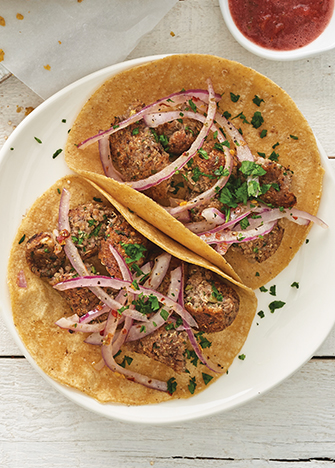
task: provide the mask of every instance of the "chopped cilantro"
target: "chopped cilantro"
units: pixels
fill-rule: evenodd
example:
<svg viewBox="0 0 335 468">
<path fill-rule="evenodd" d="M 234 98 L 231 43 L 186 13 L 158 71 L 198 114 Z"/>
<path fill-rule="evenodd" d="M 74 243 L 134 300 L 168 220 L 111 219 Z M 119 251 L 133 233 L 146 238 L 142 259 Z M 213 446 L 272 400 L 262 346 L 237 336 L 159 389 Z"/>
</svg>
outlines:
<svg viewBox="0 0 335 468">
<path fill-rule="evenodd" d="M 264 158 L 266 157 L 266 154 L 261 152 L 258 152 L 258 155 Z"/>
<path fill-rule="evenodd" d="M 144 257 L 143 253 L 147 250 L 143 245 L 139 244 L 128 244 L 121 242 L 121 245 L 125 251 L 126 255 L 130 258 L 126 258 L 126 262 L 127 264 L 138 261 L 143 257 Z"/>
<path fill-rule="evenodd" d="M 264 100 L 260 98 L 256 95 L 255 96 L 253 100 L 252 100 L 254 104 L 255 104 L 259 107 L 262 101 L 263 103 L 264 101 Z"/>
<path fill-rule="evenodd" d="M 272 285 L 271 287 L 270 285 L 269 294 L 271 294 L 269 295 L 276 296 L 276 285 Z"/>
<path fill-rule="evenodd" d="M 208 160 L 209 158 L 208 154 L 204 149 L 200 148 L 199 150 L 198 148 L 198 152 L 201 158 L 204 159 Z"/>
<path fill-rule="evenodd" d="M 195 104 L 191 98 L 188 102 L 190 106 L 193 111 L 194 112 L 196 113 L 197 112 L 197 108 Z"/>
<path fill-rule="evenodd" d="M 42 144 L 42 142 L 39 138 L 35 137 L 33 138 L 40 144 Z"/>
<path fill-rule="evenodd" d="M 167 382 L 167 390 L 170 395 L 171 395 L 176 391 L 177 385 L 176 379 L 173 377 L 171 377 Z"/>
<path fill-rule="evenodd" d="M 269 308 L 272 314 L 275 310 L 281 308 L 285 305 L 285 302 L 281 301 L 274 301 L 269 304 Z"/>
<path fill-rule="evenodd" d="M 219 292 L 214 283 L 213 281 L 212 284 L 212 294 L 213 298 L 220 302 L 224 301 L 223 300 L 223 295 L 220 293 Z"/>
<path fill-rule="evenodd" d="M 241 165 L 240 170 L 244 175 L 249 176 L 262 176 L 266 174 L 266 170 L 263 169 L 261 165 L 256 163 L 252 161 L 242 161 Z"/>
<path fill-rule="evenodd" d="M 24 242 L 26 235 L 24 234 L 19 241 L 18 244 L 20 244 Z"/>
<path fill-rule="evenodd" d="M 243 113 L 242 111 L 241 113 L 240 113 L 234 117 L 233 116 L 232 120 L 238 118 L 238 117 L 244 122 L 242 123 L 250 124 L 250 122 L 248 122 L 244 114 Z"/>
<path fill-rule="evenodd" d="M 294 287 L 298 289 L 299 287 L 299 283 L 297 282 L 293 282 L 291 285 L 291 287 Z"/>
<path fill-rule="evenodd" d="M 197 355 L 194 350 L 186 350 L 186 355 L 187 359 L 190 359 L 192 364 L 196 367 L 197 367 L 199 360 L 198 356 Z"/>
<path fill-rule="evenodd" d="M 294 135 L 290 135 L 291 138 L 295 140 L 298 140 L 298 137 Z"/>
<path fill-rule="evenodd" d="M 136 290 L 139 290 L 139 288 L 137 280 L 133 280 L 132 284 L 131 282 L 133 288 Z"/>
<path fill-rule="evenodd" d="M 62 123 L 66 123 L 66 119 L 62 119 L 61 123 L 62 121 Z"/>
<path fill-rule="evenodd" d="M 249 227 L 250 225 L 249 221 L 247 217 L 246 217 L 244 218 L 240 221 L 240 224 L 242 230 L 243 230 L 247 229 L 248 225 Z"/>
<path fill-rule="evenodd" d="M 258 312 L 258 316 L 261 318 L 264 318 L 265 316 L 264 312 L 262 310 Z"/>
<path fill-rule="evenodd" d="M 269 290 L 263 286 L 262 286 L 258 289 L 262 292 L 266 292 Z"/>
<path fill-rule="evenodd" d="M 160 314 L 164 321 L 166 321 L 168 319 L 169 315 L 169 313 L 165 310 L 163 308 L 160 312 Z"/>
<path fill-rule="evenodd" d="M 146 328 L 143 324 L 140 329 L 140 333 L 145 333 L 146 332 Z"/>
<path fill-rule="evenodd" d="M 253 116 L 251 122 L 252 126 L 256 129 L 260 127 L 263 124 L 264 120 L 261 114 L 261 112 L 257 111 L 256 111 Z"/>
<path fill-rule="evenodd" d="M 100 202 L 101 204 L 102 200 L 102 199 L 97 197 L 93 197 L 93 200 L 97 202 Z"/>
<path fill-rule="evenodd" d="M 203 335 L 204 332 L 199 332 L 195 334 L 195 336 L 197 339 L 200 345 L 203 349 L 211 347 L 212 343 L 206 338 Z"/>
<path fill-rule="evenodd" d="M 132 135 L 134 135 L 134 136 L 139 134 L 139 128 L 137 127 L 132 130 Z"/>
<path fill-rule="evenodd" d="M 240 95 L 235 95 L 234 93 L 230 92 L 230 97 L 232 102 L 234 102 L 234 103 L 238 101 L 240 97 Z"/>
<path fill-rule="evenodd" d="M 223 112 L 222 116 L 226 118 L 227 119 L 228 119 L 232 116 L 231 115 L 228 111 L 224 111 L 226 112 Z"/>
<path fill-rule="evenodd" d="M 278 161 L 279 154 L 274 151 L 273 151 L 269 157 L 270 160 L 274 161 Z"/>
<path fill-rule="evenodd" d="M 119 365 L 124 368 L 125 368 L 126 364 L 129 365 L 132 363 L 133 359 L 133 358 L 130 357 L 125 355 L 121 364 Z"/>
<path fill-rule="evenodd" d="M 267 134 L 267 130 L 265 129 L 263 129 L 260 134 L 260 138 L 264 138 Z"/>
<path fill-rule="evenodd" d="M 237 357 L 241 360 L 245 360 L 246 356 L 245 354 L 242 354 Z"/>
<path fill-rule="evenodd" d="M 191 377 L 193 378 L 190 378 L 188 388 L 191 394 L 194 394 L 196 387 L 197 386 L 195 377 Z"/>
<path fill-rule="evenodd" d="M 222 165 L 219 168 L 214 171 L 214 175 L 221 177 L 225 176 L 226 178 L 229 174 L 229 170 L 228 169 L 224 169 Z"/>
<path fill-rule="evenodd" d="M 213 378 L 213 376 L 211 376 L 205 373 L 202 373 L 202 377 L 205 384 L 206 386 Z"/>
</svg>

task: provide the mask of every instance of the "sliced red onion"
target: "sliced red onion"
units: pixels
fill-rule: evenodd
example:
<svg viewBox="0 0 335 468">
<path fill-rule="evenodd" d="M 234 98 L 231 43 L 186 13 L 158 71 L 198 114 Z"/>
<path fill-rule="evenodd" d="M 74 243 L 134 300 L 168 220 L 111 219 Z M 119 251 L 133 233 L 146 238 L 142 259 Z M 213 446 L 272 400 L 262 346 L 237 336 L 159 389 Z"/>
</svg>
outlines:
<svg viewBox="0 0 335 468">
<path fill-rule="evenodd" d="M 18 272 L 17 279 L 17 283 L 18 287 L 23 288 L 27 288 L 27 284 L 24 272 L 25 271 L 21 270 Z"/>
<path fill-rule="evenodd" d="M 185 227 L 191 231 L 196 234 L 200 234 L 208 232 L 212 229 L 216 227 L 217 225 L 213 223 L 209 223 L 206 221 L 201 221 L 197 222 L 194 222 L 185 224 Z"/>
<path fill-rule="evenodd" d="M 114 359 L 112 341 L 115 331 L 115 325 L 113 319 L 113 317 L 110 313 L 107 323 L 104 335 L 104 341 L 101 347 L 102 356 L 106 365 L 114 372 L 117 372 L 125 376 L 127 379 L 145 386 L 151 388 L 161 391 L 167 392 L 167 384 L 166 382 L 151 378 L 124 368 L 116 363 Z"/>
<path fill-rule="evenodd" d="M 254 157 L 251 152 L 246 142 L 243 137 L 235 126 L 223 116 L 218 113 L 216 113 L 215 117 L 215 121 L 223 128 L 224 128 L 232 139 L 235 145 L 236 149 L 236 154 L 239 161 L 254 161 Z"/>
<path fill-rule="evenodd" d="M 196 323 L 192 316 L 184 309 L 169 298 L 156 291 L 139 285 L 138 289 L 134 290 L 134 287 L 131 282 L 114 278 L 95 275 L 97 276 L 92 276 L 73 278 L 56 284 L 54 288 L 61 291 L 78 287 L 109 287 L 117 290 L 121 288 L 124 288 L 131 293 L 136 295 L 143 294 L 146 296 L 155 295 L 159 301 L 167 307 L 173 308 L 176 313 L 185 319 L 190 326 L 197 327 Z M 111 309 L 117 309 L 121 307 L 111 307 Z M 123 312 L 132 312 L 128 310 Z"/>
<path fill-rule="evenodd" d="M 143 108 L 138 112 L 118 124 L 113 126 L 106 130 L 85 140 L 78 145 L 78 148 L 84 149 L 86 147 L 94 143 L 104 137 L 106 137 L 122 129 L 127 127 L 133 123 L 137 122 L 143 118 L 143 116 L 150 112 L 160 111 L 164 106 L 170 108 L 176 106 L 185 102 L 189 99 L 194 99 L 195 103 L 198 98 L 207 103 L 210 99 L 208 91 L 204 90 L 188 90 L 185 91 L 174 93 L 153 103 Z M 215 101 L 218 102 L 221 98 L 219 94 L 214 94 Z"/>
<path fill-rule="evenodd" d="M 157 173 L 144 179 L 126 184 L 137 190 L 143 191 L 161 183 L 163 181 L 171 177 L 176 172 L 182 169 L 182 168 L 196 153 L 202 145 L 205 138 L 208 134 L 213 122 L 214 117 L 216 110 L 216 104 L 215 95 L 212 84 L 208 79 L 208 87 L 209 99 L 208 112 L 203 126 L 198 135 L 187 152 L 185 152 L 176 160 Z"/>
<path fill-rule="evenodd" d="M 227 252 L 231 244 L 225 243 L 226 242 L 222 242 L 215 245 L 215 249 L 220 255 L 224 256 Z"/>
<path fill-rule="evenodd" d="M 78 332 L 89 333 L 98 332 L 103 331 L 106 325 L 106 321 L 99 323 L 90 324 L 86 323 L 75 322 L 69 318 L 63 317 L 62 318 L 55 322 L 55 324 L 59 326 L 61 328 L 71 330 Z"/>
<path fill-rule="evenodd" d="M 88 312 L 80 318 L 79 322 L 82 323 L 88 323 L 104 314 L 105 313 L 109 312 L 110 310 L 108 306 L 102 306 L 104 307 L 99 306 L 98 307 Z"/>
<path fill-rule="evenodd" d="M 285 217 L 290 220 L 299 224 L 307 224 L 303 221 L 311 221 L 321 227 L 327 230 L 328 226 L 324 221 L 319 218 L 304 211 L 299 210 L 295 208 L 288 208 L 290 209 L 285 209 Z"/>
<path fill-rule="evenodd" d="M 123 327 L 120 332 L 115 338 L 112 345 L 113 347 L 112 351 L 114 356 L 119 350 L 124 343 L 128 335 L 130 329 L 133 323 L 133 320 L 138 319 L 138 312 L 135 313 L 132 303 L 134 296 L 130 292 L 124 297 L 128 297 L 129 309 L 124 312 L 125 319 Z M 117 262 L 124 280 L 132 281 L 132 275 L 129 268 L 124 259 L 115 248 L 109 245 L 111 251 L 113 255 Z M 139 317 L 142 322 L 146 317 L 141 314 L 142 316 Z M 116 299 L 118 299 L 120 294 L 125 294 L 121 290 Z"/>
<path fill-rule="evenodd" d="M 259 227 L 254 229 L 237 231 L 226 230 L 222 230 L 213 234 L 209 234 L 207 233 L 200 235 L 200 238 L 208 244 L 215 244 L 223 242 L 230 244 L 233 243 L 247 242 L 258 238 L 267 234 L 275 227 L 276 221 L 273 222 L 265 223 Z"/>
<path fill-rule="evenodd" d="M 101 332 L 95 332 L 91 334 L 84 340 L 85 343 L 98 346 L 103 344 L 103 337 L 101 334 Z"/>
<path fill-rule="evenodd" d="M 132 280 L 132 276 L 127 264 L 125 260 L 117 250 L 110 244 L 109 243 L 109 248 L 115 259 L 117 263 L 121 273 L 123 279 L 130 281 Z"/>
<path fill-rule="evenodd" d="M 124 180 L 122 176 L 115 168 L 112 161 L 110 149 L 110 145 L 108 137 L 104 137 L 99 140 L 99 150 L 100 158 L 105 175 L 122 183 Z"/>
<path fill-rule="evenodd" d="M 154 266 L 152 270 L 150 276 L 144 284 L 144 287 L 154 289 L 156 290 L 160 285 L 164 278 L 168 270 L 171 258 L 171 255 L 167 253 L 164 253 L 155 258 Z"/>
<path fill-rule="evenodd" d="M 222 224 L 226 222 L 226 215 L 217 209 L 215 208 L 206 208 L 201 212 L 201 216 L 205 218 L 208 223 L 213 223 L 217 225 Z"/>
</svg>

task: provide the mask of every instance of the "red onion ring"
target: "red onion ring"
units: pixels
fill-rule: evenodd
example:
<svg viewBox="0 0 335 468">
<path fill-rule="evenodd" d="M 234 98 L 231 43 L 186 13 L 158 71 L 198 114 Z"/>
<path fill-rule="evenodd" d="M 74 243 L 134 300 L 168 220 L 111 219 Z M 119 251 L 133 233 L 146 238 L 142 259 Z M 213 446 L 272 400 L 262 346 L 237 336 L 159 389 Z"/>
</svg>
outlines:
<svg viewBox="0 0 335 468">
<path fill-rule="evenodd" d="M 100 158 L 105 175 L 110 178 L 114 179 L 122 183 L 124 180 L 122 176 L 115 168 L 112 161 L 110 149 L 109 139 L 106 137 L 99 139 L 99 150 Z"/>
<path fill-rule="evenodd" d="M 167 253 L 164 253 L 155 258 L 154 266 L 151 272 L 150 276 L 144 284 L 144 287 L 154 289 L 156 290 L 160 285 L 164 278 L 168 270 L 171 259 L 171 255 Z"/>
<path fill-rule="evenodd" d="M 208 244 L 217 244 L 223 242 L 230 244 L 234 243 L 247 242 L 258 238 L 267 234 L 273 229 L 276 224 L 276 221 L 272 222 L 266 223 L 254 229 L 237 231 L 224 230 L 211 234 L 206 233 L 199 236 Z"/>
<path fill-rule="evenodd" d="M 195 99 L 193 100 L 201 99 L 202 101 L 209 102 L 209 93 L 205 90 L 198 89 L 196 90 L 190 90 L 174 93 L 155 102 L 143 108 L 138 112 L 118 124 L 113 126 L 106 130 L 85 140 L 78 145 L 78 148 L 84 149 L 86 147 L 94 143 L 104 137 L 106 137 L 142 119 L 147 113 L 152 112 L 160 111 L 162 106 L 172 107 L 185 102 L 189 99 Z M 221 95 L 215 94 L 214 98 L 217 102 L 221 99 Z"/>
<path fill-rule="evenodd" d="M 125 376 L 127 379 L 153 389 L 161 391 L 167 392 L 167 384 L 166 382 L 151 378 L 124 368 L 116 363 L 113 356 L 114 356 L 113 352 L 112 341 L 115 331 L 115 324 L 112 316 L 110 313 L 105 330 L 103 343 L 101 347 L 101 352 L 105 363 L 113 372 L 117 372 Z"/>
</svg>

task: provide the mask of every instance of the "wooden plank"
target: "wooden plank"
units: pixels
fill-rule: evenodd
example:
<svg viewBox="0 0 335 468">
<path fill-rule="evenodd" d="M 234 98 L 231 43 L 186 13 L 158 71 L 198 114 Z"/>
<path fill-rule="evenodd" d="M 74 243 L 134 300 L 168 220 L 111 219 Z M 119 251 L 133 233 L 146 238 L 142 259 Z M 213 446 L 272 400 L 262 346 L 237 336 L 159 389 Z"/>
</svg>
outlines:
<svg viewBox="0 0 335 468">
<path fill-rule="evenodd" d="M 267 394 L 237 409 L 198 421 L 165 426 L 141 426 L 110 420 L 89 412 L 68 401 L 47 384 L 31 367 L 26 360 L 0 359 L 0 395 L 1 407 L 0 446 L 3 459 L 10 460 L 16 450 L 28 457 L 37 457 L 37 453 L 48 454 L 44 462 L 34 466 L 70 466 L 61 463 L 66 457 L 71 466 L 83 466 L 78 460 L 96 460 L 95 466 L 102 466 L 109 456 L 125 460 L 132 457 L 147 460 L 147 467 L 154 456 L 161 460 L 197 460 L 197 466 L 211 466 L 199 461 L 218 460 L 270 460 L 293 461 L 317 459 L 321 454 L 325 461 L 335 459 L 335 427 L 333 423 L 335 416 L 334 391 L 335 381 L 335 360 L 312 360 L 294 376 Z M 27 463 L 25 467 L 34 465 Z"/>
</svg>

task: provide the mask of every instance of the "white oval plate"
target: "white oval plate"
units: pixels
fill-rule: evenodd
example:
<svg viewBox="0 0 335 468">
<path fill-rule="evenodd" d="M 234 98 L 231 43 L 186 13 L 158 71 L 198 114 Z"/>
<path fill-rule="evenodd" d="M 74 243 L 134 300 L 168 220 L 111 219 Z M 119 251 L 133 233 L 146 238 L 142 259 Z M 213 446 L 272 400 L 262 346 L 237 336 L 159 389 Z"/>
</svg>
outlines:
<svg viewBox="0 0 335 468">
<path fill-rule="evenodd" d="M 70 173 L 61 154 L 54 160 L 51 155 L 58 149 L 64 147 L 69 129 L 77 114 L 91 93 L 110 76 L 131 67 L 160 58 L 156 56 L 138 59 L 111 66 L 88 76 L 67 87 L 43 103 L 26 118 L 11 135 L 0 153 L 0 218 L 2 222 L 0 233 L 0 300 L 0 304 L 5 322 L 16 343 L 35 369 L 56 389 L 71 400 L 87 409 L 108 417 L 130 422 L 157 424 L 180 422 L 206 416 L 241 405 L 264 393 L 287 378 L 309 359 L 326 338 L 335 322 L 334 304 L 333 267 L 335 263 L 334 235 L 335 231 L 335 219 L 332 215 L 332 209 L 335 198 L 335 182 L 325 152 L 320 148 L 322 160 L 325 168 L 324 190 L 319 215 L 330 225 L 327 231 L 314 225 L 309 236 L 310 242 L 303 246 L 289 266 L 270 285 L 276 284 L 277 294 L 276 298 L 266 293 L 257 292 L 259 303 L 258 311 L 263 310 L 266 315 L 262 320 L 257 314 L 242 352 L 247 357 L 243 361 L 236 358 L 228 373 L 200 394 L 185 400 L 178 400 L 156 405 L 140 406 L 128 406 L 112 404 L 101 404 L 86 395 L 57 383 L 44 374 L 32 359 L 18 335 L 13 323 L 9 296 L 6 280 L 6 268 L 12 241 L 23 216 L 35 200 L 60 177 Z M 283 301 L 287 304 L 272 314 L 267 305 L 275 299 Z M 299 289 L 289 286 L 294 282 L 299 282 Z M 34 137 L 43 142 L 38 144 Z"/>
<path fill-rule="evenodd" d="M 237 27 L 233 19 L 229 9 L 228 0 L 219 0 L 222 15 L 228 28 L 228 29 L 237 42 L 250 52 L 260 57 L 272 60 L 285 61 L 296 60 L 311 57 L 335 48 L 335 7 L 331 19 L 324 31 L 315 40 L 303 47 L 297 49 L 286 51 L 271 50 L 260 46 L 251 41 L 245 36 L 241 32 Z"/>
</svg>

